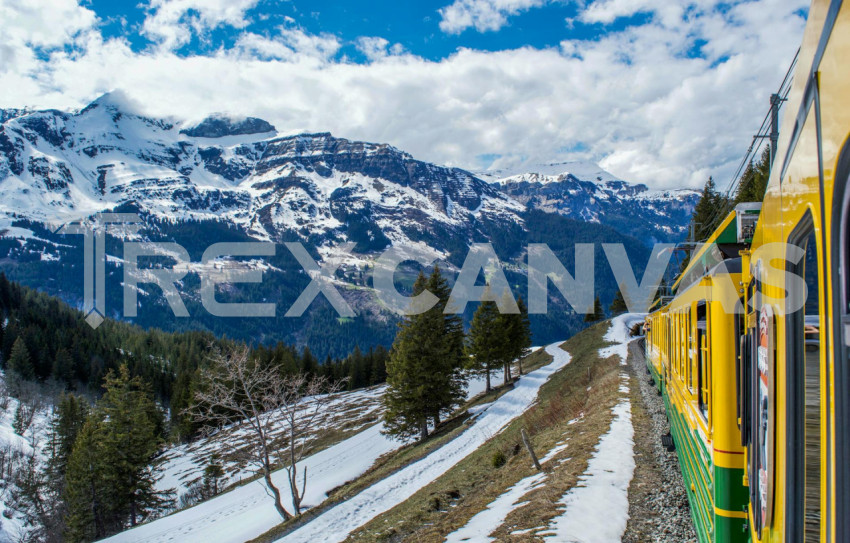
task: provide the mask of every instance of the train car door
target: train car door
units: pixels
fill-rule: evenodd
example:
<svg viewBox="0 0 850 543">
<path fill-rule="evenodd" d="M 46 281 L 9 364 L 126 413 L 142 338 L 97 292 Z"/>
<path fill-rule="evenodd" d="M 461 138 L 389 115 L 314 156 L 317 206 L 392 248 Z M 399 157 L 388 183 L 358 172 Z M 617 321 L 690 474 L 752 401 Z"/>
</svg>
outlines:
<svg viewBox="0 0 850 543">
<path fill-rule="evenodd" d="M 787 339 L 787 392 L 787 413 L 786 420 L 788 435 L 786 449 L 787 459 L 787 504 L 786 517 L 787 541 L 820 542 L 821 531 L 822 475 L 824 471 L 822 464 L 821 416 L 822 411 L 821 330 L 821 312 L 818 264 L 821 260 L 814 223 L 811 214 L 807 213 L 793 231 L 789 239 L 789 245 L 798 247 L 804 251 L 804 256 L 795 262 L 793 257 L 788 258 L 788 271 L 804 279 L 807 292 L 803 308 L 786 315 Z M 791 292 L 792 297 L 802 296 L 803 292 Z"/>
<path fill-rule="evenodd" d="M 836 541 L 850 541 L 850 455 L 850 143 L 846 143 L 840 156 L 834 182 L 831 241 L 832 251 L 832 282 L 834 295 L 833 316 L 833 328 L 835 400 L 835 442 L 836 446 L 835 463 L 835 521 Z"/>
</svg>

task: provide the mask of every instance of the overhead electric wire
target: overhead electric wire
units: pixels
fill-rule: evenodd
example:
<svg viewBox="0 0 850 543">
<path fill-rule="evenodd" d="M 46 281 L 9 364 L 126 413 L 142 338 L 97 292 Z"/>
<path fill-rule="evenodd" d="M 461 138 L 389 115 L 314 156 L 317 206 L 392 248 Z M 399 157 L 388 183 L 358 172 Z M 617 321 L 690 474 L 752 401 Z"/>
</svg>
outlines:
<svg viewBox="0 0 850 543">
<path fill-rule="evenodd" d="M 711 225 L 728 214 L 733 208 L 733 200 L 732 196 L 737 189 L 741 178 L 748 165 L 752 163 L 762 146 L 762 142 L 769 137 L 769 130 L 772 110 L 768 109 L 756 135 L 754 135 L 746 153 L 730 181 L 726 190 L 723 194 L 723 204 L 716 209 L 706 222 Z M 792 61 L 788 68 L 776 94 L 781 98 L 778 107 L 786 100 L 791 88 L 794 70 L 799 57 L 800 49 L 798 48 Z"/>
</svg>

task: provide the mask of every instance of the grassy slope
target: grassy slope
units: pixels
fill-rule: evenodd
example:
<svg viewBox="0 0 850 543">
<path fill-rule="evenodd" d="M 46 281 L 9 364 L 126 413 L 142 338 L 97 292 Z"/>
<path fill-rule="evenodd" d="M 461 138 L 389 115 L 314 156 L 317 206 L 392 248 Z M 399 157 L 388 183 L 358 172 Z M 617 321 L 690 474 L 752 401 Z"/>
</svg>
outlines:
<svg viewBox="0 0 850 543">
<path fill-rule="evenodd" d="M 541 527 L 557 514 L 556 502 L 576 481 L 586 468 L 588 460 L 601 435 L 607 431 L 612 417 L 611 410 L 617 398 L 621 371 L 618 357 L 600 360 L 597 349 L 607 344 L 601 339 L 609 327 L 607 321 L 580 333 L 561 346 L 572 355 L 571 363 L 553 376 L 540 390 L 539 401 L 522 416 L 432 484 L 421 490 L 408 500 L 375 519 L 349 537 L 349 541 L 402 541 L 441 542 L 447 534 L 465 525 L 468 520 L 521 479 L 536 473 L 521 442 L 520 429 L 525 428 L 539 457 L 564 440 L 569 439 L 569 447 L 544 466 L 548 476 L 545 483 L 524 497 L 526 504 L 511 513 L 503 524 L 491 534 L 499 541 L 538 541 Z M 508 459 L 506 465 L 495 468 L 491 458 L 500 450 Z M 580 422 L 572 425 L 568 422 L 580 417 Z"/>
</svg>

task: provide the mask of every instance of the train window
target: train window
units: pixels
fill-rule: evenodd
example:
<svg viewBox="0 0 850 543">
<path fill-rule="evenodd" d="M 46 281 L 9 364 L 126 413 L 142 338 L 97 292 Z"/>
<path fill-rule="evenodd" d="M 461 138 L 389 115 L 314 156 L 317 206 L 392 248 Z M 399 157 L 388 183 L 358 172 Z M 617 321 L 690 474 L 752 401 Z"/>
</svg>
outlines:
<svg viewBox="0 0 850 543">
<path fill-rule="evenodd" d="M 821 506 L 821 394 L 819 274 L 817 240 L 811 215 L 807 215 L 792 234 L 789 243 L 804 250 L 804 257 L 795 262 L 789 257 L 788 271 L 804 279 L 807 295 L 802 309 L 787 315 L 788 340 L 787 351 L 788 459 L 788 531 L 792 540 L 810 542 L 820 540 Z M 800 299 L 802 292 L 790 292 L 791 296 Z"/>
<path fill-rule="evenodd" d="M 690 312 L 683 314 L 683 332 L 685 336 L 683 343 L 683 358 L 684 368 L 686 372 L 688 387 L 692 393 L 694 389 L 692 363 L 692 359 L 691 355 L 693 347 L 693 336 L 691 326 Z"/>
<path fill-rule="evenodd" d="M 686 349 L 686 342 L 684 326 L 684 315 L 680 313 L 677 317 L 677 329 L 678 337 L 677 348 L 678 362 L 679 360 L 678 369 L 680 382 L 685 383 L 686 376 L 685 367 L 685 358 L 684 353 Z"/>
<path fill-rule="evenodd" d="M 679 349 L 680 341 L 679 336 L 678 315 L 674 314 L 673 317 L 673 364 L 672 366 L 675 371 L 675 376 L 678 378 L 681 374 L 679 366 Z"/>
<path fill-rule="evenodd" d="M 698 406 L 700 412 L 707 422 L 709 414 L 709 397 L 710 383 L 709 360 L 707 318 L 707 307 L 705 302 L 700 302 L 697 307 L 696 342 L 697 382 Z"/>
<path fill-rule="evenodd" d="M 678 318 L 679 322 L 677 327 L 679 334 L 678 350 L 679 362 L 679 372 L 681 381 L 686 387 L 687 383 L 687 374 L 685 364 L 685 354 L 687 347 L 687 338 L 685 326 L 684 314 L 679 314 Z"/>
<path fill-rule="evenodd" d="M 745 310 L 744 314 L 739 316 L 740 338 L 739 342 L 738 371 L 738 416 L 740 420 L 741 438 L 741 446 L 748 446 L 751 442 L 750 396 L 752 390 L 751 379 L 751 370 L 753 355 L 753 330 L 755 322 L 755 312 L 749 307 L 755 296 L 755 281 L 751 281 L 748 285 L 746 291 L 746 303 L 741 305 Z"/>
<path fill-rule="evenodd" d="M 741 434 L 743 437 L 743 423 L 741 409 L 741 390 L 742 386 L 741 375 L 741 355 L 743 348 L 743 335 L 742 316 L 738 313 L 734 318 L 734 333 L 733 337 L 738 339 L 735 346 L 735 386 L 736 410 L 737 424 Z M 745 303 L 742 299 L 741 308 L 745 307 Z"/>
<path fill-rule="evenodd" d="M 774 493 L 775 402 L 775 363 L 776 353 L 775 342 L 776 332 L 773 306 L 762 301 L 762 268 L 760 263 L 756 263 L 753 275 L 754 312 L 748 315 L 748 340 L 750 349 L 743 371 L 748 374 L 749 388 L 748 397 L 749 425 L 748 447 L 750 494 L 754 520 L 753 530 L 760 538 L 763 528 L 772 524 Z"/>
</svg>

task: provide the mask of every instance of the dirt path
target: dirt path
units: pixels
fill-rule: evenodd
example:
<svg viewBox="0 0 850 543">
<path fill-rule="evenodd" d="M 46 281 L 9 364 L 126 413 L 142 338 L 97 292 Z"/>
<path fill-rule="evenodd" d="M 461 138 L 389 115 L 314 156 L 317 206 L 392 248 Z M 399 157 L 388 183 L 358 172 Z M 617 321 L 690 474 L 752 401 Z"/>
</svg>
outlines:
<svg viewBox="0 0 850 543">
<path fill-rule="evenodd" d="M 631 376 L 632 421 L 634 426 L 635 456 L 636 469 L 629 490 L 629 520 L 622 541 L 626 543 L 661 542 L 696 542 L 688 501 L 676 455 L 668 452 L 661 445 L 660 438 L 669 428 L 662 399 L 654 386 L 649 384 L 649 378 L 646 371 L 642 339 L 629 344 L 629 369 Z"/>
</svg>

